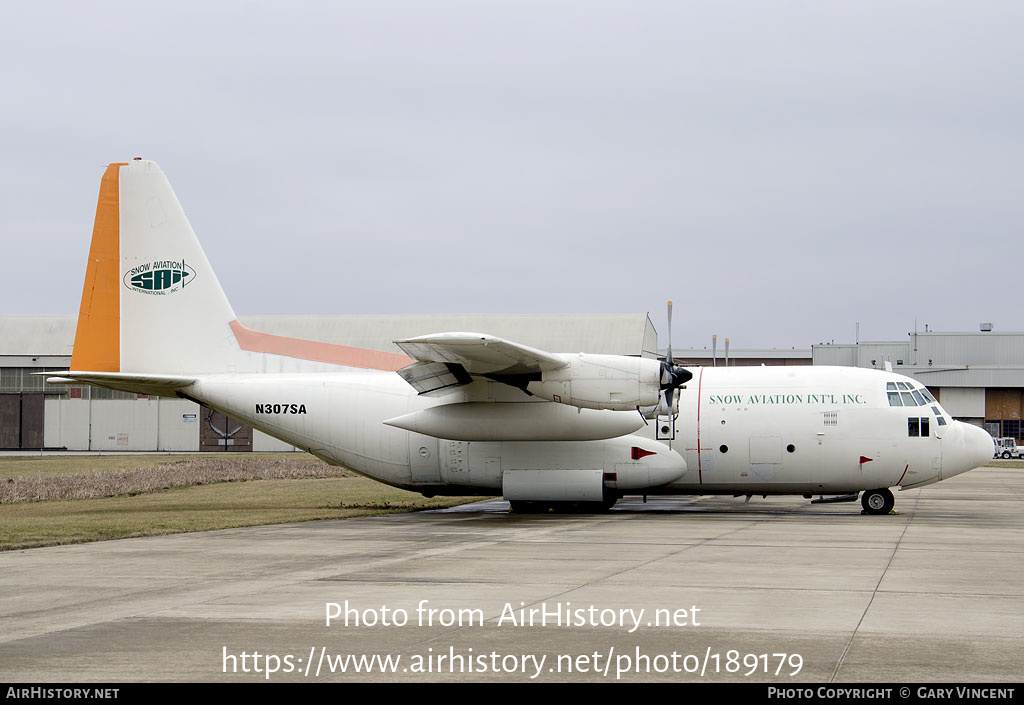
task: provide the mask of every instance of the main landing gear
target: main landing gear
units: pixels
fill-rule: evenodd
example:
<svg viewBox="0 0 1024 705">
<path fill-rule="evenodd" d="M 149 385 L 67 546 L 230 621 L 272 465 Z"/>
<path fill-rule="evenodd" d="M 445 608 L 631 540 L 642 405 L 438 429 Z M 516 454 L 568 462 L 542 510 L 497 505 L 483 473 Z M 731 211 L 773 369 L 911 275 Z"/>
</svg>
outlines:
<svg viewBox="0 0 1024 705">
<path fill-rule="evenodd" d="M 886 488 L 883 488 L 864 492 L 861 497 L 861 501 L 864 513 L 874 515 L 882 515 L 889 514 L 892 510 L 894 506 L 894 497 L 891 491 Z"/>
</svg>

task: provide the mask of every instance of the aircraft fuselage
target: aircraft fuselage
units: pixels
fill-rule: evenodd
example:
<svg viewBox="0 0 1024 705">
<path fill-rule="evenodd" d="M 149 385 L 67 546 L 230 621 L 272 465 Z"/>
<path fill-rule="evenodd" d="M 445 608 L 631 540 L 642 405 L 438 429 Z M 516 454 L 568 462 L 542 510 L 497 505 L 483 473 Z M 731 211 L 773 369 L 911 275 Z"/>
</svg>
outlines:
<svg viewBox="0 0 1024 705">
<path fill-rule="evenodd" d="M 596 441 L 458 441 L 441 439 L 384 425 L 386 419 L 440 404 L 445 400 L 418 395 L 394 373 L 360 370 L 331 373 L 257 375 L 229 374 L 202 376 L 187 395 L 335 464 L 341 464 L 384 483 L 430 494 L 501 494 L 505 472 L 529 470 L 601 470 L 605 487 L 620 493 L 840 494 L 875 488 L 923 486 L 977 466 L 991 453 L 986 433 L 952 420 L 936 402 L 912 406 L 891 406 L 886 385 L 922 389 L 920 384 L 900 375 L 852 368 L 805 367 L 693 368 L 694 378 L 681 392 L 674 441 L 653 442 L 654 424 L 638 434 Z M 656 451 L 636 459 L 628 456 L 637 444 Z M 552 403 L 532 401 L 524 394 L 522 403 Z"/>
</svg>

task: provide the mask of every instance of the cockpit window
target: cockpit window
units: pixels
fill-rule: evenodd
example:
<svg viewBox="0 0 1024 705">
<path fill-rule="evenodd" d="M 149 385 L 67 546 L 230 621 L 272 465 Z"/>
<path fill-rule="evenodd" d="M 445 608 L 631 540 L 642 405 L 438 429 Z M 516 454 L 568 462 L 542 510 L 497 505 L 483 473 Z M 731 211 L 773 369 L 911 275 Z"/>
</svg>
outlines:
<svg viewBox="0 0 1024 705">
<path fill-rule="evenodd" d="M 918 387 L 911 383 L 900 381 L 896 382 L 892 381 L 886 383 L 887 396 L 890 407 L 904 407 L 927 406 L 931 404 L 937 404 L 937 400 L 929 393 L 925 387 Z"/>
<path fill-rule="evenodd" d="M 937 423 L 939 426 L 943 426 L 947 423 L 938 406 L 932 406 L 931 409 L 934 414 L 935 414 Z"/>
</svg>

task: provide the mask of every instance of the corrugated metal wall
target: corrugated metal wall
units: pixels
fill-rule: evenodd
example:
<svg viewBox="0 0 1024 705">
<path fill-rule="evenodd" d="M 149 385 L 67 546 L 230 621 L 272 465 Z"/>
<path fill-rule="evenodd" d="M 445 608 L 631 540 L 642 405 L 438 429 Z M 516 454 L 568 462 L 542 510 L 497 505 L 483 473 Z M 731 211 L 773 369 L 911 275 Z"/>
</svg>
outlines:
<svg viewBox="0 0 1024 705">
<path fill-rule="evenodd" d="M 927 365 L 929 358 L 934 365 L 962 365 L 967 364 L 979 366 L 1007 366 L 1024 368 L 1024 336 L 1019 333 L 923 333 L 917 335 L 917 361 L 919 365 Z"/>
<path fill-rule="evenodd" d="M 859 366 L 857 367 L 884 369 L 884 362 L 889 361 L 894 368 L 899 364 L 907 365 L 911 364 L 909 343 L 897 342 L 874 342 L 855 344 L 824 344 L 812 346 L 812 357 L 814 365 Z"/>
<path fill-rule="evenodd" d="M 884 369 L 884 363 L 888 360 L 895 369 L 899 364 L 906 365 L 910 364 L 910 347 L 908 343 L 896 342 L 878 342 L 874 343 L 862 343 L 857 346 L 858 366 L 867 368 L 872 366 L 871 361 L 875 360 L 875 368 Z"/>
<path fill-rule="evenodd" d="M 857 366 L 857 347 L 853 345 L 840 344 L 842 345 L 818 345 L 812 346 L 812 360 L 814 365 L 835 366 Z"/>
</svg>

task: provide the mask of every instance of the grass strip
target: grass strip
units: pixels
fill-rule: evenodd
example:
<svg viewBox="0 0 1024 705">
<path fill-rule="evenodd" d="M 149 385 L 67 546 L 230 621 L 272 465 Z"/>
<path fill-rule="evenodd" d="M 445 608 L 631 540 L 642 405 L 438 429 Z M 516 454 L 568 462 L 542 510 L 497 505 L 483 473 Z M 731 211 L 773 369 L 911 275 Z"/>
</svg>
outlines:
<svg viewBox="0 0 1024 705">
<path fill-rule="evenodd" d="M 0 503 L 100 498 L 137 494 L 180 487 L 203 485 L 226 482 L 278 479 L 299 479 L 356 476 L 353 472 L 344 468 L 331 466 L 309 455 L 264 457 L 247 454 L 242 458 L 203 457 L 199 458 L 178 458 L 170 462 L 107 470 L 95 470 L 104 465 L 91 458 L 79 458 L 76 464 L 64 463 L 65 468 L 78 470 L 69 474 L 48 473 L 35 475 L 21 474 L 0 479 Z M 5 467 L 0 462 L 0 472 Z"/>
<path fill-rule="evenodd" d="M 317 464 L 323 462 L 306 453 L 253 453 L 249 452 L 229 453 L 121 453 L 112 452 L 103 454 L 66 455 L 56 454 L 0 456 L 0 483 L 24 477 L 49 477 L 59 475 L 73 475 L 151 469 L 188 462 L 204 460 L 215 461 L 223 468 L 242 467 L 271 462 L 280 462 L 292 464 Z"/>
<path fill-rule="evenodd" d="M 475 497 L 437 497 L 428 499 L 419 494 L 392 488 L 360 476 L 313 479 L 267 480 L 252 482 L 230 482 L 173 489 L 137 495 L 87 499 L 0 504 L 0 550 L 6 550 L 130 537 L 326 519 L 334 519 L 405 512 L 451 506 L 479 499 Z"/>
</svg>

